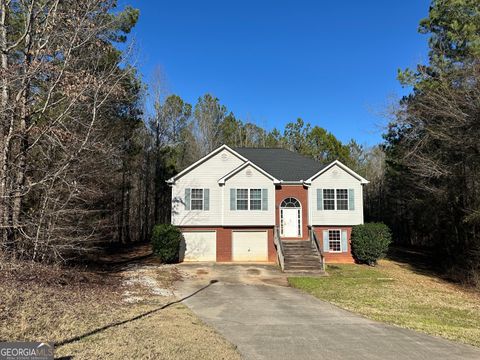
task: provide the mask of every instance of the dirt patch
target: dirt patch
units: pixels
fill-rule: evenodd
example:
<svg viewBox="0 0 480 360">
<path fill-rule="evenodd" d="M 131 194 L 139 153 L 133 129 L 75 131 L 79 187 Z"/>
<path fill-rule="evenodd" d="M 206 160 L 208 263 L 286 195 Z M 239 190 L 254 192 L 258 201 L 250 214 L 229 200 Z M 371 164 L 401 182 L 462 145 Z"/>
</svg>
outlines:
<svg viewBox="0 0 480 360">
<path fill-rule="evenodd" d="M 282 273 L 279 269 L 274 266 L 268 265 L 260 265 L 256 266 L 251 264 L 225 264 L 197 265 L 190 263 L 178 264 L 179 271 L 181 269 L 184 278 L 188 278 L 187 282 L 201 286 L 211 280 L 217 280 L 224 283 L 240 283 L 248 285 L 260 285 L 283 286 L 287 286 L 286 275 Z"/>
<path fill-rule="evenodd" d="M 252 268 L 254 269 L 248 269 L 246 270 L 247 274 L 252 275 L 259 275 L 261 274 L 260 270 L 256 269 Z"/>
<path fill-rule="evenodd" d="M 173 297 L 172 286 L 174 282 L 182 279 L 182 274 L 175 265 L 162 265 L 154 266 L 146 264 L 133 264 L 120 273 L 123 279 L 122 281 L 122 285 L 125 289 L 123 292 L 123 299 L 125 302 L 132 303 L 145 300 L 148 296 Z"/>
</svg>

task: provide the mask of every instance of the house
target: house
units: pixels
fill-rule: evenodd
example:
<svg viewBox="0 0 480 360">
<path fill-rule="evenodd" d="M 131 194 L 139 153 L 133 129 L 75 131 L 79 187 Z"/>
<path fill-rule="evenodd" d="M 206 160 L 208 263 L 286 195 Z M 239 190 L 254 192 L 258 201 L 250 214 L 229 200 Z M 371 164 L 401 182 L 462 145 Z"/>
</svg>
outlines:
<svg viewBox="0 0 480 360">
<path fill-rule="evenodd" d="M 172 189 L 172 223 L 181 229 L 185 240 L 184 261 L 251 262 L 279 262 L 285 269 L 300 270 L 317 269 L 319 262 L 353 262 L 350 247 L 351 226 L 363 223 L 363 185 L 369 182 L 339 161 L 323 164 L 288 150 L 275 148 L 231 148 L 224 144 L 167 181 Z"/>
</svg>

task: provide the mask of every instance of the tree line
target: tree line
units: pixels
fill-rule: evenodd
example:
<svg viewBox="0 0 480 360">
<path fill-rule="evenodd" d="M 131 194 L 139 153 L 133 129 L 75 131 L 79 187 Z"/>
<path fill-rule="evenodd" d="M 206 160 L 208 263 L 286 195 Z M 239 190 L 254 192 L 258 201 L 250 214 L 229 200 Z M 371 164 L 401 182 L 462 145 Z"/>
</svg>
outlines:
<svg viewBox="0 0 480 360">
<path fill-rule="evenodd" d="M 139 11 L 131 7 L 119 10 L 115 0 L 87 0 L 80 2 L 53 0 L 0 0 L 0 247 L 2 254 L 40 261 L 63 261 L 105 246 L 121 247 L 149 239 L 153 225 L 170 221 L 170 190 L 165 180 L 222 144 L 234 147 L 279 147 L 289 149 L 324 163 L 338 159 L 371 181 L 365 188 L 365 219 L 386 222 L 391 227 L 396 243 L 431 247 L 434 251 L 433 260 L 459 278 L 478 282 L 480 270 L 480 198 L 479 194 L 480 150 L 478 143 L 480 136 L 480 4 L 474 0 L 432 0 L 428 18 L 421 21 L 419 31 L 429 37 L 429 62 L 399 73 L 399 81 L 413 90 L 396 107 L 381 144 L 367 148 L 352 140 L 344 144 L 327 130 L 299 119 L 286 124 L 283 129 L 266 129 L 238 118 L 213 94 L 204 94 L 192 105 L 177 95 L 162 93 L 160 84 L 145 86 L 131 61 L 127 39 L 139 16 Z M 154 105 L 146 111 L 146 97 Z"/>
<path fill-rule="evenodd" d="M 399 79 L 401 83 L 412 88 L 412 92 L 401 100 L 394 113 L 394 117 L 385 134 L 383 147 L 386 155 L 386 171 L 384 176 L 380 213 L 375 216 L 392 226 L 397 243 L 429 247 L 434 251 L 432 259 L 439 267 L 457 279 L 480 284 L 480 120 L 480 2 L 473 0 L 433 0 L 430 6 L 429 17 L 420 22 L 419 32 L 428 35 L 429 53 L 427 64 L 419 64 L 416 69 L 399 70 Z"/>
</svg>

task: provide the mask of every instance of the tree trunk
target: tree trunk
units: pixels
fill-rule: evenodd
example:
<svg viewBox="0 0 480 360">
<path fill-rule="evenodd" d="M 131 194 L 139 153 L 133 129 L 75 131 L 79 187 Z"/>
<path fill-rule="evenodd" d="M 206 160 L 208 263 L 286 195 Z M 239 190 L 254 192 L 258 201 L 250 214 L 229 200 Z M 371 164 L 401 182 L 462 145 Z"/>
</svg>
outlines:
<svg viewBox="0 0 480 360">
<path fill-rule="evenodd" d="M 125 180 L 125 161 L 123 161 L 122 177 L 121 194 L 120 207 L 120 211 L 118 225 L 118 239 L 119 243 L 123 244 L 124 242 L 124 223 L 125 201 L 125 185 L 126 187 Z"/>
<path fill-rule="evenodd" d="M 124 236 L 125 243 L 127 244 L 131 242 L 130 223 L 131 195 L 130 197 L 131 190 L 131 181 L 130 172 L 128 172 L 127 175 L 126 187 L 125 202 L 125 212 L 124 217 L 125 221 Z"/>
<path fill-rule="evenodd" d="M 33 5 L 29 9 L 27 24 L 25 31 L 23 54 L 23 73 L 20 97 L 20 118 L 18 132 L 19 138 L 17 164 L 16 165 L 16 181 L 14 186 L 13 197 L 12 222 L 14 230 L 14 237 L 22 225 L 20 219 L 22 208 L 22 202 L 25 179 L 27 152 L 29 142 L 27 130 L 30 123 L 29 105 L 30 89 L 30 67 L 32 60 L 31 48 L 32 44 L 31 30 L 34 14 Z"/>
<path fill-rule="evenodd" d="M 0 58 L 2 74 L 2 86 L 0 98 L 0 117 L 1 121 L 0 128 L 0 145 L 1 149 L 0 164 L 1 173 L 0 176 L 0 215 L 1 239 L 3 244 L 7 244 L 7 228 L 9 213 L 8 215 L 7 191 L 8 149 L 11 136 L 9 129 L 9 118 L 7 110 L 8 100 L 9 97 L 7 71 L 8 71 L 7 34 L 8 11 L 8 7 L 5 0 L 0 0 Z"/>
<path fill-rule="evenodd" d="M 150 159 L 150 150 L 148 149 L 146 150 L 145 169 L 145 177 L 144 196 L 145 200 L 144 209 L 144 229 L 143 240 L 147 240 L 150 234 L 150 192 L 149 190 L 151 185 L 150 182 L 150 166 L 151 168 Z"/>
</svg>

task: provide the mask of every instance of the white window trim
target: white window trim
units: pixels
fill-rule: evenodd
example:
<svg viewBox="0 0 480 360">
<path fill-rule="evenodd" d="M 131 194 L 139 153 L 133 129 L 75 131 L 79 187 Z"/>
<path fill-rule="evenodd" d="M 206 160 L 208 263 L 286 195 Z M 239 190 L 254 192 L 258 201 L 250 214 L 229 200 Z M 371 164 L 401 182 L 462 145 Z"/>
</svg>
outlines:
<svg viewBox="0 0 480 360">
<path fill-rule="evenodd" d="M 262 211 L 263 207 L 263 198 L 262 189 L 260 188 L 236 188 L 236 194 L 235 192 L 236 197 L 235 202 L 235 210 L 238 211 Z M 246 199 L 248 203 L 247 205 L 247 209 L 238 209 L 238 190 L 247 190 L 247 199 Z M 250 193 L 251 190 L 260 190 L 260 199 L 253 199 L 255 200 L 259 200 L 260 202 L 260 209 L 251 209 L 251 205 L 250 200 L 251 200 Z M 241 200 L 245 200 L 243 197 Z"/>
<path fill-rule="evenodd" d="M 331 250 L 330 245 L 330 236 L 329 237 L 328 242 L 329 240 L 329 253 L 342 253 L 342 229 L 327 229 L 329 236 L 330 234 L 330 231 L 338 231 L 340 234 L 340 239 L 339 237 L 340 245 L 340 249 L 339 251 Z"/>
<path fill-rule="evenodd" d="M 190 211 L 204 211 L 205 194 L 204 193 L 205 189 L 203 188 L 191 188 L 190 191 Z M 202 201 L 202 208 L 200 209 L 193 209 L 192 203 L 193 205 L 193 200 L 200 200 Z M 202 195 L 201 199 L 196 198 L 196 199 L 193 198 L 193 190 L 202 190 Z"/>
<path fill-rule="evenodd" d="M 326 211 L 348 211 L 350 208 L 350 204 L 349 189 L 347 188 L 324 188 L 323 187 L 322 192 L 325 190 L 334 190 L 334 199 L 333 197 L 334 203 L 334 209 L 325 209 L 325 195 L 326 194 L 322 193 L 323 200 L 323 210 Z M 347 190 L 347 209 L 338 209 L 337 202 L 337 190 Z M 331 199 L 326 199 L 329 200 L 333 200 Z"/>
</svg>

